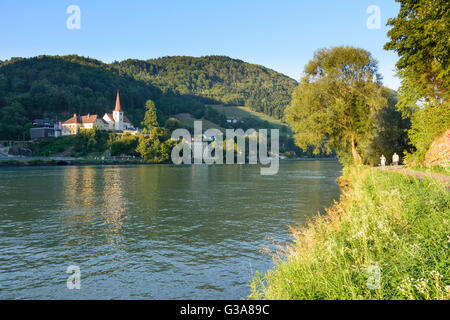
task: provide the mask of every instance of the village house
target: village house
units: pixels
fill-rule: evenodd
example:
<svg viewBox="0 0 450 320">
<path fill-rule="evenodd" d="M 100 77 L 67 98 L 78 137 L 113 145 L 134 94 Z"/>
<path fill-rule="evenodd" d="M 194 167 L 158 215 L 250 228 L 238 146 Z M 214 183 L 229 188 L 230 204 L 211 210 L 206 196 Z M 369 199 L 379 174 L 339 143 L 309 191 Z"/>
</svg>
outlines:
<svg viewBox="0 0 450 320">
<path fill-rule="evenodd" d="M 35 119 L 32 123 L 34 127 L 30 128 L 30 136 L 31 140 L 34 140 L 42 138 L 55 137 L 55 138 L 61 136 L 61 124 L 59 123 L 54 123 L 53 121 L 46 119 Z"/>
<path fill-rule="evenodd" d="M 95 125 L 101 130 L 124 133 L 136 134 L 138 131 L 123 113 L 120 102 L 119 92 L 117 92 L 116 104 L 113 113 L 106 113 L 102 118 L 97 115 L 91 115 L 89 114 L 82 116 L 75 114 L 68 120 L 62 123 L 62 135 L 75 135 L 81 130 L 94 128 Z"/>
</svg>

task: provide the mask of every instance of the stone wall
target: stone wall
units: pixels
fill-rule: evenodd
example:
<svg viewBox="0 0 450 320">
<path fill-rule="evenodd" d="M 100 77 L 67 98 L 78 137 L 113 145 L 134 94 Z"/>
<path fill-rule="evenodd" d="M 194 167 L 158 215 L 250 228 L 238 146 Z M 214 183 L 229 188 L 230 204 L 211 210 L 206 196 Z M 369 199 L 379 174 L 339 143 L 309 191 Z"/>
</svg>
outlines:
<svg viewBox="0 0 450 320">
<path fill-rule="evenodd" d="M 450 128 L 439 138 L 434 141 L 426 154 L 425 159 L 425 166 L 432 166 L 436 165 L 446 167 L 450 166 Z"/>
</svg>

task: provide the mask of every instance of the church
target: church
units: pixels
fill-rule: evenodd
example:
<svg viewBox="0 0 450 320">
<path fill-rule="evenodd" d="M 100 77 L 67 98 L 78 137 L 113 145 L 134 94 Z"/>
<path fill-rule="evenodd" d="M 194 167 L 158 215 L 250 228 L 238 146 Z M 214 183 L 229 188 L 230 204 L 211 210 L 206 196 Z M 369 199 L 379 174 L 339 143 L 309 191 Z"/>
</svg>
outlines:
<svg viewBox="0 0 450 320">
<path fill-rule="evenodd" d="M 82 116 L 75 114 L 61 125 L 62 129 L 62 135 L 73 135 L 84 129 L 91 129 L 95 126 L 102 130 L 120 133 L 138 134 L 138 129 L 134 127 L 130 120 L 125 116 L 121 106 L 119 92 L 117 94 L 115 109 L 111 113 L 107 113 L 101 118 L 97 115 L 93 115 L 89 114 Z"/>
</svg>

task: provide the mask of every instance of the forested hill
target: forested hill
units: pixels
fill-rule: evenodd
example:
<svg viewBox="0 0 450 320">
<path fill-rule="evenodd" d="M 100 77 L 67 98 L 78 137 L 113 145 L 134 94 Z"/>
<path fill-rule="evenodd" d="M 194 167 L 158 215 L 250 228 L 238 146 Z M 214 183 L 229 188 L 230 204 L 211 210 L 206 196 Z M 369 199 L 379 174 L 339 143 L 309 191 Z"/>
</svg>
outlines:
<svg viewBox="0 0 450 320">
<path fill-rule="evenodd" d="M 126 60 L 112 65 L 119 69 L 120 73 L 132 76 L 136 79 L 150 82 L 160 88 L 165 92 L 174 92 L 183 95 L 187 94 L 206 97 L 231 105 L 247 106 L 256 111 L 262 112 L 277 118 L 281 118 L 285 107 L 290 103 L 291 93 L 298 83 L 294 80 L 273 70 L 257 65 L 224 56 L 207 56 L 198 58 L 185 56 L 175 56 L 144 61 L 134 60 Z"/>
<path fill-rule="evenodd" d="M 295 80 L 269 69 L 230 58 L 214 56 L 201 58 L 181 57 L 170 57 L 146 61 L 130 60 L 108 64 L 92 59 L 72 55 L 68 56 L 42 56 L 31 58 L 16 58 L 6 61 L 0 61 L 0 139 L 25 139 L 33 118 L 45 118 L 64 120 L 74 113 L 83 113 L 100 114 L 111 111 L 114 106 L 116 91 L 120 90 L 122 105 L 131 121 L 138 125 L 143 118 L 145 101 L 151 99 L 155 101 L 162 118 L 178 113 L 207 114 L 212 118 L 216 117 L 211 110 L 205 112 L 205 104 L 233 103 L 240 105 L 245 104 L 255 110 L 279 117 L 285 107 L 290 101 L 290 94 L 296 85 Z"/>
</svg>

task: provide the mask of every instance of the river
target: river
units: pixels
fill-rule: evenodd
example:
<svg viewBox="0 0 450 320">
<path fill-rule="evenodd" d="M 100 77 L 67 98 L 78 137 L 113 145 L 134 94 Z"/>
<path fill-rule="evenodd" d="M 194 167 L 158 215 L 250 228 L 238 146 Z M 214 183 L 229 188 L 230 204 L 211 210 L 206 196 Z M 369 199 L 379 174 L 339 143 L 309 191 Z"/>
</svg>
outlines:
<svg viewBox="0 0 450 320">
<path fill-rule="evenodd" d="M 171 165 L 36 167 L 0 168 L 0 299 L 245 299 L 250 292 L 249 282 L 256 270 L 263 272 L 272 267 L 272 257 L 261 252 L 263 245 L 272 248 L 278 243 L 285 243 L 291 240 L 287 226 L 303 222 L 339 197 L 339 189 L 335 180 L 341 173 L 341 166 L 335 161 L 285 161 L 280 163 L 279 174 L 271 176 L 261 176 L 258 165 L 175 166 Z M 81 289 L 68 290 L 66 282 L 69 276 L 65 271 L 72 265 L 80 268 Z"/>
</svg>

